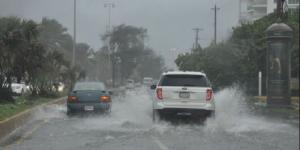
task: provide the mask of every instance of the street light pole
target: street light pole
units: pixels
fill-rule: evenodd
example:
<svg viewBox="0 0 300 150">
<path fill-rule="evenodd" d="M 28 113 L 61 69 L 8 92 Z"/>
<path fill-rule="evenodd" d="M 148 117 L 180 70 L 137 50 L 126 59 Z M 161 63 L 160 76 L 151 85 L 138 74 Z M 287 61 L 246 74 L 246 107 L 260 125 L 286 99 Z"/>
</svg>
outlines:
<svg viewBox="0 0 300 150">
<path fill-rule="evenodd" d="M 75 65 L 75 58 L 76 44 L 76 0 L 74 0 L 74 16 L 73 21 L 74 19 L 74 23 L 73 26 L 74 24 L 73 31 L 73 46 L 72 61 L 72 67 L 76 66 Z"/>
<path fill-rule="evenodd" d="M 107 32 L 110 32 L 111 28 L 111 9 L 115 7 L 115 4 L 111 2 L 107 2 L 109 3 L 105 3 L 104 6 L 106 8 L 108 8 L 108 19 Z"/>
<path fill-rule="evenodd" d="M 111 56 L 111 52 L 112 54 L 112 56 L 114 56 L 113 51 L 112 53 L 111 50 L 110 43 L 110 38 L 108 41 L 108 58 L 109 66 L 111 66 L 112 70 L 111 69 L 112 73 L 111 71 L 112 78 L 111 76 L 112 84 L 113 89 L 115 86 L 114 75 L 115 77 L 114 67 L 115 69 L 114 64 L 114 57 L 112 59 Z M 109 3 L 105 3 L 104 6 L 106 8 L 108 8 L 108 25 L 106 27 L 107 33 L 110 33 L 111 31 L 111 9 L 115 7 L 115 4 L 111 2 L 107 2 Z"/>
</svg>

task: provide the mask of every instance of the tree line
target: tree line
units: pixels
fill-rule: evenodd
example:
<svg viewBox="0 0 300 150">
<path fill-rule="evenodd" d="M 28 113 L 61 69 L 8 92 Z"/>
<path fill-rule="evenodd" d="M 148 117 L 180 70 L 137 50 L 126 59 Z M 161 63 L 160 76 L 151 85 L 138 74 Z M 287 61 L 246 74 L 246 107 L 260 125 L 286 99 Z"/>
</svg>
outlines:
<svg viewBox="0 0 300 150">
<path fill-rule="evenodd" d="M 145 44 L 148 40 L 148 36 L 146 28 L 132 26 L 130 25 L 120 24 L 122 25 L 115 26 L 112 31 L 107 33 L 102 36 L 102 42 L 106 44 L 98 51 L 95 54 L 96 61 L 103 61 L 108 62 L 108 59 L 110 59 L 113 67 L 110 69 L 114 69 L 114 75 L 112 74 L 112 70 L 106 72 L 106 76 L 102 78 L 114 76 L 117 84 L 124 84 L 125 80 L 129 78 L 133 79 L 136 81 L 142 81 L 142 77 L 150 77 L 157 78 L 160 76 L 161 72 L 165 70 L 164 63 L 162 56 L 156 54 L 154 50 L 150 47 Z M 109 65 L 104 63 L 96 63 L 104 66 L 99 68 L 105 69 Z M 96 69 L 94 73 L 98 74 L 102 72 L 102 70 L 97 70 Z"/>
<path fill-rule="evenodd" d="M 203 49 L 200 48 L 194 49 L 189 53 L 179 55 L 175 62 L 180 70 L 193 70 L 204 71 L 210 78 L 215 88 L 219 89 L 236 84 L 240 85 L 246 89 L 251 94 L 256 94 L 258 85 L 258 72 L 262 71 L 264 81 L 266 80 L 266 54 L 267 44 L 265 36 L 265 31 L 272 23 L 277 22 L 278 18 L 275 14 L 271 14 L 251 23 L 243 23 L 237 27 L 234 27 L 231 37 L 227 41 L 219 43 L 216 45 L 212 44 L 208 47 Z M 291 76 L 299 78 L 299 14 L 293 15 L 285 16 L 282 21 L 290 26 L 293 30 L 293 34 L 292 45 L 289 51 L 291 52 Z M 262 87 L 266 87 L 266 82 L 264 82 Z M 263 90 L 265 93 L 265 88 Z"/>
<path fill-rule="evenodd" d="M 30 86 L 31 95 L 50 95 L 54 93 L 53 85 L 58 82 L 64 82 L 69 88 L 77 80 L 84 79 L 97 80 L 101 80 L 109 84 L 112 74 L 112 64 L 118 69 L 116 70 L 119 76 L 120 81 L 129 78 L 134 78 L 139 79 L 145 76 L 157 77 L 163 69 L 164 65 L 162 57 L 155 54 L 154 50 L 144 45 L 144 42 L 147 38 L 147 29 L 125 25 L 121 25 L 114 27 L 113 31 L 102 35 L 102 42 L 106 44 L 98 50 L 94 50 L 87 43 L 76 43 L 75 65 L 71 67 L 73 43 L 73 39 L 64 26 L 54 19 L 44 18 L 38 23 L 32 20 L 28 20 L 17 17 L 2 17 L 0 20 L 0 100 L 13 100 L 11 90 L 11 83 L 16 82 L 24 82 Z"/>
<path fill-rule="evenodd" d="M 2 17 L 0 20 L 0 99 L 8 100 L 12 100 L 11 83 L 16 82 L 18 83 L 23 82 L 30 86 L 31 95 L 48 95 L 54 92 L 53 86 L 56 82 L 63 81 L 66 83 L 70 83 L 76 78 L 75 75 L 79 73 L 78 67 L 70 68 L 70 58 L 72 50 L 72 45 L 73 41 L 71 36 L 67 33 L 67 29 L 55 20 L 53 19 L 43 18 L 41 22 L 38 23 L 32 20 L 28 20 L 17 17 Z"/>
</svg>

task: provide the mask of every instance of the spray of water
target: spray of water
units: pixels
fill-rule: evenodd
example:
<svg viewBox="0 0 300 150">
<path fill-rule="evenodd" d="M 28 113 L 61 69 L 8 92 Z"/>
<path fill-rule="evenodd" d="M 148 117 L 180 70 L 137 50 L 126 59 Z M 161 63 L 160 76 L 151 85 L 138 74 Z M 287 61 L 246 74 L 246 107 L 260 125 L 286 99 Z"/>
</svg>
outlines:
<svg viewBox="0 0 300 150">
<path fill-rule="evenodd" d="M 112 110 L 111 114 L 107 116 L 102 115 L 98 116 L 92 116 L 84 119 L 79 122 L 76 127 L 77 128 L 85 130 L 87 129 L 96 130 L 100 130 L 105 129 L 117 131 L 122 131 L 122 132 L 130 130 L 143 130 L 147 128 L 150 128 L 152 124 L 151 115 L 152 109 L 151 111 L 152 102 L 147 93 L 145 89 L 141 89 L 136 91 L 132 90 L 133 91 L 126 91 L 126 94 L 120 97 L 116 97 L 113 99 Z"/>
<path fill-rule="evenodd" d="M 158 123 L 153 123 L 151 114 L 152 112 L 152 100 L 146 88 L 141 88 L 130 91 L 127 91 L 125 95 L 113 99 L 112 111 L 110 115 L 96 115 L 85 117 L 72 117 L 70 118 L 66 116 L 66 105 L 53 105 L 41 108 L 36 113 L 35 119 L 49 119 L 58 118 L 71 121 L 74 128 L 81 130 L 98 130 L 128 132 L 137 132 L 141 131 L 158 133 L 159 134 L 163 134 L 174 131 L 179 132 L 184 132 L 192 130 L 202 130 L 210 132 L 220 132 L 240 133 L 256 131 L 269 131 L 269 132 L 282 130 L 284 133 L 292 127 L 286 123 L 271 121 L 261 116 L 256 116 L 251 113 L 246 103 L 246 97 L 238 87 L 230 87 L 232 88 L 227 88 L 215 94 L 216 110 L 216 114 L 215 118 L 208 118 L 204 125 L 191 125 L 187 124 L 179 125 L 173 125 L 167 121 L 163 121 Z"/>
<path fill-rule="evenodd" d="M 53 104 L 51 105 L 45 105 L 35 108 L 37 109 L 33 112 L 33 116 L 32 120 L 45 120 L 57 118 L 66 118 L 66 109 L 65 105 Z"/>
<path fill-rule="evenodd" d="M 246 102 L 246 97 L 241 90 L 236 86 L 232 86 L 234 87 L 227 88 L 215 94 L 216 110 L 216 114 L 215 118 L 211 118 L 207 120 L 205 128 L 209 131 L 218 131 L 222 130 L 222 131 L 238 133 L 244 132 L 257 131 L 277 131 L 284 130 L 290 128 L 290 125 L 284 123 L 272 121 L 264 117 L 260 116 L 256 116 L 252 113 L 251 113 L 248 105 Z"/>
</svg>

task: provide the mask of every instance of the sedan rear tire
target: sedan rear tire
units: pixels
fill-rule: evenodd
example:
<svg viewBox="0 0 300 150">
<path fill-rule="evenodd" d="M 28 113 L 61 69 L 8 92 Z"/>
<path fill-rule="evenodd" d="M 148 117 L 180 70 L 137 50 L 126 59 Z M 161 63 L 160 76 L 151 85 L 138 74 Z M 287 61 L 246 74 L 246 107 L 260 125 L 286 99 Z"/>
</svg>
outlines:
<svg viewBox="0 0 300 150">
<path fill-rule="evenodd" d="M 71 116 L 73 113 L 71 109 L 67 108 L 67 114 L 66 112 L 67 116 Z"/>
</svg>

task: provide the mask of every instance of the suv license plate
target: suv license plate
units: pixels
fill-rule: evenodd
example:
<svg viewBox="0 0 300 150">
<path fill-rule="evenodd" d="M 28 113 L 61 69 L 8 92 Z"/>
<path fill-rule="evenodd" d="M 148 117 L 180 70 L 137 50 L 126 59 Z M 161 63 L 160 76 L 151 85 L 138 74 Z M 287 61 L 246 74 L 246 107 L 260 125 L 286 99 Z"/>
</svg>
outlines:
<svg viewBox="0 0 300 150">
<path fill-rule="evenodd" d="M 190 93 L 188 92 L 180 92 L 179 95 L 180 98 L 190 98 Z"/>
<path fill-rule="evenodd" d="M 94 107 L 92 106 L 84 106 L 84 110 L 87 111 L 93 111 L 94 109 Z"/>
</svg>

